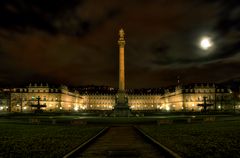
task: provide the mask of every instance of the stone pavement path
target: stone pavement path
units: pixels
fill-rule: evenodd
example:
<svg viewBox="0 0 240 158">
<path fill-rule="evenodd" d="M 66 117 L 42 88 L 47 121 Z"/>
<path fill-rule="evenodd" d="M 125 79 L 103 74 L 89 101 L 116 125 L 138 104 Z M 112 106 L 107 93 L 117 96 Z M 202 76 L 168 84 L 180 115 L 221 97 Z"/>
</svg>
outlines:
<svg viewBox="0 0 240 158">
<path fill-rule="evenodd" d="M 130 126 L 117 126 L 115 127 L 111 127 L 104 135 L 99 138 L 84 151 L 79 156 L 79 157 L 88 158 L 159 158 L 164 157 L 162 153 L 154 146 L 148 142 L 136 132 L 134 128 Z"/>
</svg>

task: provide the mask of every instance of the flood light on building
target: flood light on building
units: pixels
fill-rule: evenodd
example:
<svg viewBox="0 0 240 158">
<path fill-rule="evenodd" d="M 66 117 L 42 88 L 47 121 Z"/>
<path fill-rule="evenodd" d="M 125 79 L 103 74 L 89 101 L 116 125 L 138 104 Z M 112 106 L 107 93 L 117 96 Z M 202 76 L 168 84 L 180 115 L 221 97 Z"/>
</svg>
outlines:
<svg viewBox="0 0 240 158">
<path fill-rule="evenodd" d="M 74 108 L 75 111 L 78 111 L 79 109 L 76 105 Z"/>
<path fill-rule="evenodd" d="M 170 109 L 169 105 L 168 107 L 167 105 L 166 110 L 169 111 Z"/>
<path fill-rule="evenodd" d="M 221 107 L 222 106 L 218 106 L 219 110 Z"/>
<path fill-rule="evenodd" d="M 28 108 L 25 106 L 24 105 L 23 110 L 26 110 Z"/>
<path fill-rule="evenodd" d="M 0 110 L 3 110 L 3 107 L 1 105 Z"/>
<path fill-rule="evenodd" d="M 19 104 L 17 104 L 17 107 L 19 107 Z"/>
<path fill-rule="evenodd" d="M 58 108 L 61 110 L 62 110 L 62 107 Z"/>
</svg>

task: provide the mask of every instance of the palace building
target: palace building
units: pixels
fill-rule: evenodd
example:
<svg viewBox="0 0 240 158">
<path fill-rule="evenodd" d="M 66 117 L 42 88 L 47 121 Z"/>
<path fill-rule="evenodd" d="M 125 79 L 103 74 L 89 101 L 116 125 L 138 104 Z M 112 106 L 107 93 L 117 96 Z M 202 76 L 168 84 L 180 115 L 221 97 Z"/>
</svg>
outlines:
<svg viewBox="0 0 240 158">
<path fill-rule="evenodd" d="M 65 86 L 60 86 L 57 88 L 52 87 L 47 84 L 35 84 L 31 84 L 24 88 L 15 88 L 1 91 L 0 100 L 0 111 L 19 112 L 31 112 L 35 110 L 35 108 L 31 106 L 37 104 L 37 99 L 39 96 L 41 105 L 46 105 L 42 108 L 44 111 L 53 112 L 63 111 L 70 112 L 84 111 L 105 110 L 113 110 L 116 104 L 116 93 L 87 93 L 79 92 L 76 90 L 70 90 Z M 220 85 L 212 84 L 188 84 L 190 85 L 178 86 L 164 89 L 162 93 L 152 93 L 151 89 L 147 92 L 137 91 L 139 92 L 132 92 L 128 91 L 125 93 L 128 99 L 128 106 L 133 111 L 149 110 L 164 111 L 200 111 L 204 108 L 197 105 L 203 104 L 205 96 L 208 104 L 212 104 L 207 108 L 214 110 L 223 111 L 236 109 L 240 109 L 240 106 L 238 102 L 234 102 L 233 98 L 233 94 L 231 90 Z"/>
</svg>

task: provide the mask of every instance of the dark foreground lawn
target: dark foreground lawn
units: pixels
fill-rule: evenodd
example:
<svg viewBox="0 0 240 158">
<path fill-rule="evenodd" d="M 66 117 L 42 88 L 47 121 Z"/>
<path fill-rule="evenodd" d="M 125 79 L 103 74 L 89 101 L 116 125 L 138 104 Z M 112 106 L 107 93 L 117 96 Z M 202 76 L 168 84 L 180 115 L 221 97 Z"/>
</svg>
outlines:
<svg viewBox="0 0 240 158">
<path fill-rule="evenodd" d="M 56 158 L 61 157 L 88 139 L 102 129 L 102 127 L 91 126 L 87 125 L 77 126 L 43 125 L 14 124 L 6 123 L 0 123 L 0 157 L 40 157 L 38 158 L 49 157 Z"/>
<path fill-rule="evenodd" d="M 158 140 L 162 144 L 179 154 L 181 156 L 187 158 L 191 157 L 218 158 L 235 158 L 240 157 L 240 121 L 223 121 L 219 122 L 204 123 L 192 124 L 179 124 L 161 125 L 141 126 L 142 129 L 147 133 Z"/>
</svg>

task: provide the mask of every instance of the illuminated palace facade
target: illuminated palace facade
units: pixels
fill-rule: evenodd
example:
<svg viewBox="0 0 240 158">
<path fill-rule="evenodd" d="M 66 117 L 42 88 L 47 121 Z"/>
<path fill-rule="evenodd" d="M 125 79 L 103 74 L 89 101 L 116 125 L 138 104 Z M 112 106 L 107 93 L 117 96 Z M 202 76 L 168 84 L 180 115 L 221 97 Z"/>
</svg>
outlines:
<svg viewBox="0 0 240 158">
<path fill-rule="evenodd" d="M 40 105 L 47 106 L 42 108 L 44 111 L 53 112 L 65 111 L 66 112 L 91 111 L 98 110 L 113 110 L 116 103 L 116 94 L 112 93 L 100 94 L 93 94 L 85 92 L 84 93 L 74 90 L 70 90 L 65 86 L 61 86 L 57 88 L 54 88 L 48 85 L 37 84 L 31 85 L 31 84 L 25 88 L 2 89 L 0 103 L 0 111 L 17 112 L 32 112 L 35 108 L 31 105 L 36 105 L 38 96 L 40 99 Z M 227 110 L 240 109 L 240 103 L 233 100 L 233 94 L 231 90 L 215 84 L 191 84 L 184 86 L 177 86 L 165 89 L 160 93 L 152 93 L 150 89 L 146 94 L 140 91 L 135 93 L 130 91 L 126 93 L 128 100 L 128 105 L 131 110 L 142 111 L 140 110 L 150 111 L 154 110 L 159 111 L 200 111 L 204 108 L 197 104 L 203 104 L 205 96 L 207 103 L 212 105 L 208 109 L 223 110 Z"/>
</svg>

